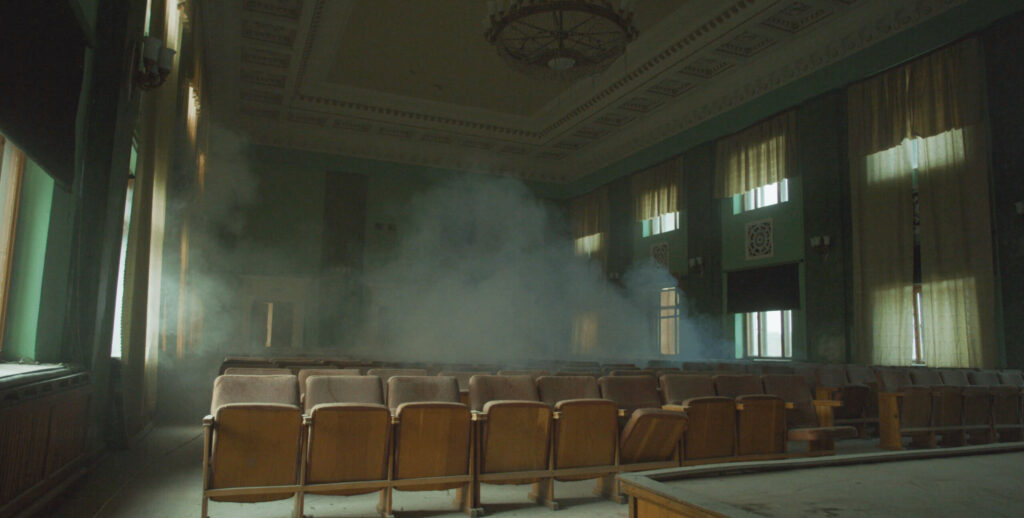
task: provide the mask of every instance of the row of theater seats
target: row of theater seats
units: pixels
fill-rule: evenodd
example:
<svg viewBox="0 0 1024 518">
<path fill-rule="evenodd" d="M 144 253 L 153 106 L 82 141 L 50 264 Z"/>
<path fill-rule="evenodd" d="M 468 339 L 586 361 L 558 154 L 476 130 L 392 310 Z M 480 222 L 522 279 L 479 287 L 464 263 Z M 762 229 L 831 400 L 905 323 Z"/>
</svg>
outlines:
<svg viewBox="0 0 1024 518">
<path fill-rule="evenodd" d="M 480 509 L 479 483 L 533 483 L 532 499 L 555 509 L 554 480 L 597 479 L 600 493 L 619 499 L 614 473 L 690 464 L 744 459 L 785 457 L 787 440 L 806 440 L 814 453 L 831 453 L 833 439 L 854 436 L 855 428 L 832 425 L 830 412 L 839 402 L 814 402 L 804 378 L 793 375 L 662 375 L 657 381 L 650 375 L 592 377 L 472 374 L 468 381 L 468 405 L 460 401 L 457 377 L 375 372 L 389 376 L 359 375 L 339 369 L 302 370 L 298 376 L 259 369 L 221 375 L 215 382 L 211 413 L 206 419 L 203 516 L 209 499 L 252 502 L 296 496 L 296 513 L 301 515 L 303 494 L 353 494 L 381 491 L 381 513 L 391 515 L 391 491 L 458 488 L 459 507 L 473 514 Z"/>
</svg>

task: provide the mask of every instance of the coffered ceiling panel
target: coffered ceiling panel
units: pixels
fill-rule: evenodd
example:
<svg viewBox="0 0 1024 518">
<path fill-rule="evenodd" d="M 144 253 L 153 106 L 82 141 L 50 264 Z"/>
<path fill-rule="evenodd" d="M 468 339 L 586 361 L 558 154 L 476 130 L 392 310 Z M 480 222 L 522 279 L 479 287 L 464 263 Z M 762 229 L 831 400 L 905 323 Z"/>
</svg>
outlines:
<svg viewBox="0 0 1024 518">
<path fill-rule="evenodd" d="M 510 70 L 483 37 L 484 0 L 373 0 L 220 0 L 201 3 L 211 99 L 216 118 L 249 133 L 257 142 L 285 147 L 553 182 L 570 182 L 869 46 L 967 0 L 639 0 L 635 23 L 641 35 L 606 72 L 571 83 L 542 81 Z"/>
</svg>

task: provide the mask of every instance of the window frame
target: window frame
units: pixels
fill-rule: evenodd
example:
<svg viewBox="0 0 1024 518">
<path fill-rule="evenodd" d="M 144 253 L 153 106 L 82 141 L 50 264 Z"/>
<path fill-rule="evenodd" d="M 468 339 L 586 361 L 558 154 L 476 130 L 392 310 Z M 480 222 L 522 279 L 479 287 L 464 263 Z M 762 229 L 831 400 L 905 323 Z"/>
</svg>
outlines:
<svg viewBox="0 0 1024 518">
<path fill-rule="evenodd" d="M 752 211 L 789 202 L 790 200 L 789 178 L 784 178 L 777 182 L 756 187 L 746 192 L 735 195 L 738 200 L 735 206 L 734 214 L 738 214 Z M 777 186 L 777 190 L 776 201 L 769 203 L 765 202 L 766 188 L 774 186 Z"/>
<path fill-rule="evenodd" d="M 657 338 L 660 354 L 666 356 L 673 356 L 679 354 L 679 333 L 682 314 L 682 294 L 679 288 L 671 286 L 658 290 L 658 299 L 657 314 L 655 320 L 655 334 Z M 663 333 L 666 320 L 672 320 L 672 333 L 671 340 L 666 344 L 666 337 Z M 665 299 L 665 295 L 670 292 L 672 293 L 672 304 L 666 304 Z M 670 346 L 671 352 L 666 352 L 666 345 Z"/>
<path fill-rule="evenodd" d="M 793 360 L 793 310 L 770 310 L 740 314 L 742 325 L 745 357 L 754 359 Z M 781 355 L 777 356 L 764 354 L 767 347 L 767 335 L 766 326 L 761 323 L 766 320 L 767 314 L 779 312 L 781 319 L 780 341 Z M 750 331 L 756 329 L 755 333 Z"/>
</svg>

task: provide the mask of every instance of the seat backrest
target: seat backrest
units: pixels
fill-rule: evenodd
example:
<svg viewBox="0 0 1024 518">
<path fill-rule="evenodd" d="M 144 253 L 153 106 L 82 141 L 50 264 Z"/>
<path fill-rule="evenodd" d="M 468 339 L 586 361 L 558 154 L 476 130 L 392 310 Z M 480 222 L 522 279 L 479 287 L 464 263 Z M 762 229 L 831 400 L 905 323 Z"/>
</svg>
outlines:
<svg viewBox="0 0 1024 518">
<path fill-rule="evenodd" d="M 810 390 L 804 378 L 797 375 L 765 375 L 761 378 L 765 394 L 777 395 L 785 401 L 793 404 L 793 409 L 787 411 L 787 425 L 791 427 L 817 427 L 817 415 L 810 394 Z"/>
<path fill-rule="evenodd" d="M 596 377 L 588 376 L 542 376 L 536 379 L 538 394 L 541 401 L 552 406 L 561 401 L 576 399 L 601 399 Z"/>
<path fill-rule="evenodd" d="M 735 374 L 714 375 L 713 379 L 717 395 L 727 397 L 735 398 L 742 395 L 763 394 L 763 388 L 758 376 L 753 375 Z"/>
<path fill-rule="evenodd" d="M 443 376 L 450 376 L 456 378 L 460 391 L 468 390 L 470 378 L 476 375 L 488 375 L 493 373 L 485 371 L 453 371 L 442 370 L 436 375 Z"/>
<path fill-rule="evenodd" d="M 385 402 L 379 377 L 373 376 L 361 376 L 313 375 L 306 379 L 306 390 L 304 402 L 304 408 L 308 415 L 317 404 L 334 403 L 353 403 L 384 404 Z"/>
<path fill-rule="evenodd" d="M 1004 370 L 999 372 L 999 376 L 1003 385 L 1011 385 L 1020 387 L 1024 387 L 1024 376 L 1020 370 Z"/>
<path fill-rule="evenodd" d="M 968 371 L 967 376 L 971 384 L 981 386 L 996 386 L 1001 384 L 998 373 L 997 371 L 989 370 L 983 370 L 979 371 Z"/>
<path fill-rule="evenodd" d="M 425 376 L 428 374 L 426 369 L 418 368 L 373 368 L 366 371 L 367 375 L 378 376 L 386 383 L 391 376 Z"/>
<path fill-rule="evenodd" d="M 224 370 L 224 374 L 233 375 L 291 375 L 294 373 L 289 369 L 285 368 L 265 367 L 229 367 Z"/>
<path fill-rule="evenodd" d="M 921 386 L 934 386 L 943 385 L 943 381 L 937 369 L 934 369 L 925 367 L 909 368 L 909 374 L 913 384 Z"/>
<path fill-rule="evenodd" d="M 682 362 L 682 370 L 685 372 L 709 372 L 715 370 L 715 364 L 707 362 Z"/>
<path fill-rule="evenodd" d="M 715 386 L 711 375 L 707 374 L 665 374 L 661 376 L 661 389 L 666 403 L 680 403 L 688 399 L 699 397 L 707 397 L 716 396 Z"/>
<path fill-rule="evenodd" d="M 359 369 L 319 368 L 317 369 L 301 369 L 297 374 L 300 397 L 305 393 L 307 385 L 307 379 L 312 376 L 360 376 Z"/>
<path fill-rule="evenodd" d="M 748 370 L 746 364 L 738 362 L 718 362 L 714 364 L 714 370 L 718 372 L 744 373 Z"/>
<path fill-rule="evenodd" d="M 819 386 L 831 388 L 838 388 L 849 384 L 845 370 L 842 365 L 820 365 L 815 370 L 816 379 Z"/>
<path fill-rule="evenodd" d="M 661 408 L 661 399 L 654 377 L 647 375 L 638 376 L 603 376 L 598 381 L 602 398 L 614 401 L 620 409 L 624 409 L 630 412 L 640 408 Z"/>
<path fill-rule="evenodd" d="M 760 370 L 762 375 L 787 375 L 795 373 L 794 365 L 769 363 L 764 363 L 760 365 Z"/>
<path fill-rule="evenodd" d="M 647 369 L 669 369 L 678 370 L 680 365 L 679 361 L 663 360 L 649 360 L 647 364 Z"/>
<path fill-rule="evenodd" d="M 608 371 L 606 375 L 615 376 L 629 376 L 648 375 L 647 371 L 635 368 L 633 369 L 617 369 Z"/>
<path fill-rule="evenodd" d="M 880 392 L 898 392 L 904 387 L 914 384 L 908 371 L 902 368 L 888 367 L 883 367 L 875 370 Z"/>
<path fill-rule="evenodd" d="M 448 376 L 392 376 L 387 382 L 388 390 L 386 395 L 389 409 L 393 412 L 403 403 L 420 402 L 444 402 L 459 403 L 460 399 L 457 381 L 454 377 Z"/>
<path fill-rule="evenodd" d="M 873 384 L 878 382 L 877 379 L 875 369 L 869 366 L 854 364 L 848 364 L 843 367 L 846 372 L 847 378 L 850 383 L 863 384 Z"/>
<path fill-rule="evenodd" d="M 503 376 L 499 375 L 473 375 L 469 383 L 469 393 L 470 409 L 478 411 L 482 411 L 485 404 L 490 401 L 499 400 L 539 401 L 536 385 L 533 377 L 528 375 Z"/>
<path fill-rule="evenodd" d="M 532 377 L 536 379 L 542 376 L 547 376 L 549 371 L 541 370 L 519 369 L 513 369 L 511 370 L 499 370 L 496 374 L 504 376 L 523 375 L 527 375 Z"/>
<path fill-rule="evenodd" d="M 968 378 L 967 371 L 956 369 L 942 369 L 938 372 L 944 385 L 961 387 L 970 385 Z"/>
<path fill-rule="evenodd" d="M 217 377 L 214 381 L 210 415 L 217 415 L 217 409 L 224 405 L 236 403 L 268 403 L 298 406 L 299 400 L 296 376 L 290 374 L 264 375 L 259 376 L 226 374 Z"/>
</svg>

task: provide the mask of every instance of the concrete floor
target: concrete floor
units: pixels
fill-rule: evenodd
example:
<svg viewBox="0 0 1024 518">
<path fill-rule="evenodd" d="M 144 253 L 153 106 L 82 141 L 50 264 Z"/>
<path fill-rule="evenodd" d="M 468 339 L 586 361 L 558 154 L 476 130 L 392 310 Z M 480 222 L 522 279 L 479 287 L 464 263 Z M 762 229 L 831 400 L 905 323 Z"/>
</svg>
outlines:
<svg viewBox="0 0 1024 518">
<path fill-rule="evenodd" d="M 131 450 L 109 453 L 97 461 L 89 475 L 79 481 L 37 516 L 69 518 L 132 517 L 194 517 L 200 515 L 202 439 L 199 425 L 165 425 L 154 426 Z M 836 481 L 824 484 L 810 470 L 786 483 L 781 493 L 773 476 L 764 474 L 758 490 L 741 499 L 728 486 L 692 481 L 701 491 L 725 491 L 717 497 L 747 510 L 768 504 L 783 512 L 764 516 L 892 516 L 929 515 L 925 508 L 903 507 L 896 514 L 884 512 L 884 507 L 860 507 L 840 498 L 836 505 L 824 505 L 850 488 Z M 549 515 L 560 518 L 628 517 L 628 507 L 592 495 L 594 480 L 568 483 L 556 483 L 556 495 L 562 507 L 556 514 L 527 500 L 528 486 L 482 486 L 482 500 L 487 515 L 511 518 Z M 987 499 L 988 504 L 975 508 L 987 516 L 1024 516 L 1024 491 L 1004 495 L 1007 484 L 1024 487 L 1024 465 L 1018 455 L 995 472 L 998 487 L 989 492 L 983 487 L 976 497 Z M 427 492 L 395 492 L 394 507 L 399 517 L 462 517 L 453 504 L 454 490 Z M 318 518 L 377 516 L 375 509 L 379 497 L 375 494 L 346 497 L 307 495 L 304 514 Z M 290 516 L 294 500 L 250 504 L 211 502 L 209 512 L 211 518 L 230 517 L 260 518 Z M 837 445 L 841 456 L 879 452 L 876 439 L 842 441 Z M 820 513 L 786 513 L 788 499 L 801 494 L 803 499 L 825 497 L 819 506 L 808 504 L 801 509 L 820 509 Z M 905 485 L 911 492 L 906 495 L 919 503 L 923 478 L 936 470 L 916 468 Z M 967 469 L 987 469 L 993 458 L 1024 454 L 987 455 L 967 463 Z M 873 470 L 888 469 L 880 465 L 863 467 L 853 480 L 879 477 Z M 885 490 L 900 499 L 900 485 L 895 480 Z M 943 487 L 956 488 L 956 478 L 943 477 Z M 991 505 L 993 497 L 1001 499 Z"/>
</svg>

